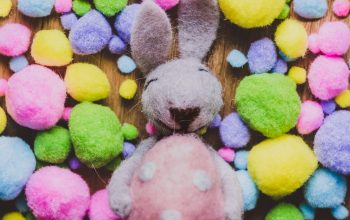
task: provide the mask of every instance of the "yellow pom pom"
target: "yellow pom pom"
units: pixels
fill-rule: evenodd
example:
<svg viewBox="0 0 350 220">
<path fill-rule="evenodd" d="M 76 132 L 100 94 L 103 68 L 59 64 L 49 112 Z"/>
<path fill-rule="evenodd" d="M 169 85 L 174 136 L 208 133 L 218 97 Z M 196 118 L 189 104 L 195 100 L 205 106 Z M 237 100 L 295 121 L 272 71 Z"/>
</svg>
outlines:
<svg viewBox="0 0 350 220">
<path fill-rule="evenodd" d="M 285 4 L 285 0 L 219 0 L 220 7 L 224 14 L 226 18 L 230 20 L 233 23 L 241 27 L 246 28 L 253 28 L 265 26 L 269 25 L 278 17 L 282 10 Z"/>
<path fill-rule="evenodd" d="M 94 65 L 85 63 L 76 63 L 68 66 L 66 72 L 64 81 L 69 95 L 76 100 L 81 102 L 84 101 L 95 101 L 103 99 L 108 97 L 110 92 L 110 85 L 105 73 L 101 69 Z"/>
<path fill-rule="evenodd" d="M 137 85 L 136 81 L 130 79 L 126 79 L 128 80 L 123 81 L 119 89 L 119 93 L 121 97 L 125 99 L 130 100 L 134 97 L 137 91 L 138 86 Z"/>
<path fill-rule="evenodd" d="M 297 84 L 302 84 L 306 82 L 306 79 L 307 73 L 305 69 L 300 67 L 294 66 L 292 67 L 291 67 L 288 73 L 288 76 Z"/>
<path fill-rule="evenodd" d="M 304 56 L 307 50 L 308 44 L 308 36 L 306 31 L 303 25 L 297 21 L 292 19 L 287 19 L 278 26 L 276 31 L 275 34 L 275 41 L 278 47 L 288 58 L 293 59 Z"/>
<path fill-rule="evenodd" d="M 17 212 L 13 212 L 9 213 L 3 216 L 2 220 L 25 220 L 25 219 L 21 213 Z"/>
<path fill-rule="evenodd" d="M 336 103 L 342 108 L 345 108 L 350 107 L 350 90 L 346 90 L 343 92 L 335 98 Z"/>
<path fill-rule="evenodd" d="M 5 112 L 0 106 L 0 134 L 5 130 L 7 123 L 7 117 Z"/>
<path fill-rule="evenodd" d="M 34 37 L 31 49 L 31 53 L 36 63 L 47 66 L 64 66 L 68 64 L 72 61 L 73 57 L 73 52 L 69 41 L 65 34 L 61 31 L 57 30 L 43 30 L 36 33 Z"/>
<path fill-rule="evenodd" d="M 317 167 L 318 162 L 313 152 L 305 142 L 300 137 L 292 135 L 283 135 L 283 136 L 273 139 L 266 140 L 253 147 L 248 156 L 248 171 L 260 190 L 267 195 L 277 198 L 283 197 L 292 193 L 302 186 L 314 172 Z"/>
<path fill-rule="evenodd" d="M 0 17 L 4 17 L 3 18 L 8 16 L 11 10 L 12 6 L 12 1 L 10 0 L 0 0 Z"/>
</svg>

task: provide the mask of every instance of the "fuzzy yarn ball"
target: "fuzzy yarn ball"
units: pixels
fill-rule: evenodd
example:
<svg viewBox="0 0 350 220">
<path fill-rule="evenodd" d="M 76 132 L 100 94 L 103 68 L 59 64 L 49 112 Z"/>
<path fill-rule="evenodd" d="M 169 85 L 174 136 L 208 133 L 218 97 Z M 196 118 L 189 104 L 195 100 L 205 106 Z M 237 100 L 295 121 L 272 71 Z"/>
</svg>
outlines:
<svg viewBox="0 0 350 220">
<path fill-rule="evenodd" d="M 55 0 L 55 5 L 54 3 L 55 11 L 58 13 L 67 13 L 71 11 L 72 9 L 72 0 Z"/>
<path fill-rule="evenodd" d="M 57 30 L 41 30 L 35 34 L 31 48 L 31 54 L 34 59 L 36 63 L 47 66 L 64 66 L 72 62 L 73 58 L 73 52 L 69 41 L 64 32 Z"/>
<path fill-rule="evenodd" d="M 276 48 L 272 40 L 268 38 L 263 38 L 263 39 L 256 41 L 251 44 L 247 54 L 249 67 L 251 73 L 265 73 L 270 71 L 274 66 L 277 60 L 277 55 Z"/>
<path fill-rule="evenodd" d="M 139 11 L 142 5 L 138 4 L 132 4 L 127 6 L 126 6 L 124 10 L 117 16 L 115 21 L 114 26 L 117 31 L 119 37 L 127 44 L 130 42 L 131 35 L 133 24 Z"/>
<path fill-rule="evenodd" d="M 308 76 L 308 80 L 311 91 L 313 95 L 322 100 L 328 100 L 334 98 L 348 88 L 350 71 L 346 63 L 343 58 L 337 57 L 332 57 L 320 55 L 314 60 L 310 66 Z"/>
<path fill-rule="evenodd" d="M 305 69 L 301 67 L 296 66 L 293 66 L 289 69 L 288 73 L 288 77 L 290 77 L 296 84 L 300 85 L 305 83 L 307 78 L 307 73 Z"/>
<path fill-rule="evenodd" d="M 236 0 L 219 0 L 219 4 L 222 11 L 227 19 L 233 23 L 243 28 L 253 28 L 266 26 L 271 24 L 279 15 L 283 8 L 285 4 L 285 0 L 252 0 L 248 1 Z"/>
<path fill-rule="evenodd" d="M 52 10 L 54 6 L 55 0 L 18 0 L 17 5 L 19 11 L 23 14 L 30 17 L 45 17 L 50 15 Z"/>
<path fill-rule="evenodd" d="M 89 1 L 85 0 L 73 0 L 72 7 L 72 9 L 76 15 L 80 16 L 84 16 L 86 14 L 90 11 L 91 11 L 92 6 L 91 5 Z"/>
<path fill-rule="evenodd" d="M 244 54 L 240 51 L 235 49 L 230 52 L 227 57 L 226 60 L 232 67 L 236 68 L 240 68 L 244 66 L 248 61 L 248 60 Z"/>
<path fill-rule="evenodd" d="M 126 51 L 127 47 L 127 46 L 119 36 L 114 35 L 110 41 L 108 45 L 109 51 L 113 54 L 120 54 Z"/>
<path fill-rule="evenodd" d="M 349 91 L 348 89 L 344 91 L 335 98 L 335 102 L 340 106 L 338 107 L 345 108 L 350 107 L 350 89 Z"/>
<path fill-rule="evenodd" d="M 332 9 L 335 14 L 340 17 L 345 17 L 349 15 L 350 9 L 350 4 L 349 0 L 335 0 L 332 5 Z"/>
<path fill-rule="evenodd" d="M 33 212 L 34 216 L 38 219 L 71 219 L 82 220 L 89 206 L 90 196 L 89 188 L 85 181 L 78 175 L 67 169 L 61 168 L 54 166 L 48 166 L 40 169 L 31 176 L 26 186 L 25 193 L 29 206 Z"/>
<path fill-rule="evenodd" d="M 323 124 L 316 134 L 314 141 L 314 149 L 315 153 L 318 158 L 319 162 L 324 166 L 330 169 L 343 174 L 350 174 L 350 147 L 348 143 L 350 143 L 350 135 L 348 135 L 350 131 L 350 112 L 342 110 L 343 111 L 337 111 L 326 117 Z"/>
<path fill-rule="evenodd" d="M 235 155 L 235 153 L 233 149 L 227 147 L 223 147 L 218 150 L 218 155 L 224 159 L 225 161 L 230 163 L 234 161 Z"/>
<path fill-rule="evenodd" d="M 29 65 L 29 63 L 27 59 L 24 55 L 20 55 L 22 56 L 19 56 L 11 58 L 10 63 L 9 61 L 9 66 L 12 71 L 15 72 L 15 73 L 20 71 Z"/>
<path fill-rule="evenodd" d="M 115 114 L 110 108 L 89 102 L 84 102 L 75 106 L 72 110 L 69 122 L 69 129 L 76 156 L 81 161 L 89 167 L 100 168 L 108 163 L 122 152 L 123 139 L 123 135 L 121 131 L 121 125 Z"/>
<path fill-rule="evenodd" d="M 287 132 L 296 125 L 300 110 L 300 99 L 297 93 L 295 83 L 290 79 L 288 77 L 281 74 L 259 74 L 246 77 L 241 81 L 236 91 L 235 100 L 238 112 L 241 117 L 251 128 L 260 132 L 268 137 L 277 137 Z"/>
<path fill-rule="evenodd" d="M 246 170 L 247 168 L 247 164 L 248 156 L 249 152 L 244 150 L 240 150 L 242 151 L 238 151 L 235 156 L 234 162 L 234 166 L 239 170 Z"/>
<path fill-rule="evenodd" d="M 308 19 L 318 19 L 323 17 L 326 15 L 328 8 L 328 4 L 327 0 L 294 0 L 293 3 L 293 8 L 296 14 L 297 14 L 301 17 Z"/>
<path fill-rule="evenodd" d="M 108 17 L 111 17 L 115 15 L 119 12 L 123 10 L 126 6 L 128 2 L 128 0 L 93 0 L 95 6 L 97 10 L 101 12 L 103 14 Z"/>
<path fill-rule="evenodd" d="M 122 127 L 122 132 L 125 140 L 133 140 L 137 138 L 139 134 L 137 127 L 136 127 L 133 125 L 128 123 L 124 123 Z"/>
<path fill-rule="evenodd" d="M 247 211 L 253 210 L 256 206 L 257 202 L 258 199 L 260 194 L 258 189 L 256 185 L 252 179 L 249 174 L 246 170 L 240 170 L 236 172 L 237 177 L 239 181 L 240 185 L 242 189 L 244 202 L 244 210 Z"/>
<path fill-rule="evenodd" d="M 12 8 L 12 0 L 3 0 L 1 1 L 0 2 L 0 17 L 3 18 L 8 16 Z"/>
<path fill-rule="evenodd" d="M 69 34 L 69 39 L 71 43 L 74 52 L 81 55 L 85 55 L 94 54 L 99 52 L 107 46 L 109 42 L 112 37 L 112 30 L 110 25 L 104 16 L 99 12 L 95 10 L 92 10 L 79 19 L 73 26 Z"/>
<path fill-rule="evenodd" d="M 133 59 L 126 55 L 122 55 L 117 61 L 117 65 L 119 70 L 124 74 L 128 74 L 134 71 L 137 67 L 135 61 Z"/>
<path fill-rule="evenodd" d="M 98 67 L 92 64 L 84 63 L 75 63 L 68 66 L 66 70 L 64 81 L 67 89 L 67 92 L 71 97 L 80 102 L 85 101 L 96 101 L 107 98 L 110 92 L 110 84 L 108 80 L 105 72 L 104 72 Z"/>
<path fill-rule="evenodd" d="M 59 164 L 64 162 L 67 158 L 71 150 L 71 142 L 69 133 L 68 129 L 58 126 L 52 128 L 38 133 L 35 139 L 34 144 L 34 151 L 35 155 L 39 160 L 50 163 L 55 164 Z"/>
<path fill-rule="evenodd" d="M 336 103 L 332 100 L 329 100 L 325 101 L 321 101 L 320 104 L 322 107 L 324 113 L 328 115 L 333 113 L 336 109 Z"/>
<path fill-rule="evenodd" d="M 251 135 L 249 130 L 240 117 L 237 113 L 231 113 L 223 119 L 219 128 L 219 131 L 221 139 L 225 146 L 232 148 L 236 148 L 234 149 L 245 147 L 248 143 L 250 141 Z"/>
<path fill-rule="evenodd" d="M 119 90 L 119 94 L 123 99 L 130 100 L 134 98 L 136 94 L 138 86 L 137 85 L 136 81 L 131 79 L 125 79 L 121 84 Z"/>
<path fill-rule="evenodd" d="M 13 75 L 8 81 L 8 86 L 6 96 L 6 105 L 8 113 L 16 122 L 22 126 L 37 130 L 45 130 L 55 125 L 61 117 L 64 109 L 64 105 L 66 97 L 66 89 L 63 80 L 53 71 L 45 67 L 37 65 L 30 65 L 21 71 Z"/>
<path fill-rule="evenodd" d="M 265 218 L 265 220 L 304 220 L 303 214 L 298 210 L 298 208 L 291 204 L 285 203 L 280 203 L 269 211 Z"/>
<path fill-rule="evenodd" d="M 66 13 L 68 14 L 63 14 L 60 18 L 61 24 L 65 31 L 66 30 L 71 30 L 71 29 L 73 26 L 78 20 L 77 16 L 73 13 Z"/>
<path fill-rule="evenodd" d="M 3 133 L 7 125 L 7 117 L 5 112 L 0 106 L 0 134 Z"/>
<path fill-rule="evenodd" d="M 22 190 L 35 169 L 36 163 L 35 157 L 29 145 L 19 138 L 15 137 L 9 137 L 1 136 L 0 139 L 0 200 L 13 200 L 19 195 Z"/>
<path fill-rule="evenodd" d="M 8 23 L 0 27 L 0 53 L 1 55 L 10 56 L 18 56 L 24 53 L 28 50 L 30 44 L 31 36 L 31 30 L 27 27 L 21 24 L 15 23 Z"/>
<path fill-rule="evenodd" d="M 121 218 L 120 218 L 114 214 L 109 205 L 108 194 L 106 189 L 104 189 L 96 192 L 91 198 L 88 215 L 90 220 L 121 220 Z"/>
<path fill-rule="evenodd" d="M 271 71 L 271 72 L 276 73 L 284 74 L 287 73 L 288 70 L 288 66 L 286 62 L 282 59 L 278 59 Z"/>
<path fill-rule="evenodd" d="M 152 0 L 156 3 L 162 8 L 165 10 L 169 10 L 174 7 L 178 4 L 180 0 Z M 144 1 L 146 0 L 142 0 Z"/>
<path fill-rule="evenodd" d="M 322 124 L 324 119 L 324 115 L 322 107 L 320 104 L 314 101 L 304 101 L 301 106 L 301 110 L 298 121 L 297 125 L 297 129 L 299 133 L 299 134 L 306 135 L 311 133 L 319 128 Z"/>
<path fill-rule="evenodd" d="M 288 195 L 292 193 L 302 186 L 309 178 L 316 169 L 318 165 L 317 159 L 312 151 L 306 143 L 300 137 L 291 135 L 285 135 L 272 139 L 268 139 L 254 146 L 248 156 L 248 171 L 260 190 L 267 195 L 276 198 L 280 198 Z"/>
<path fill-rule="evenodd" d="M 81 163 L 80 162 L 76 157 L 71 157 L 73 158 L 69 159 L 68 163 L 71 170 L 76 170 L 80 168 L 81 167 Z"/>
<path fill-rule="evenodd" d="M 2 220 L 26 220 L 22 214 L 18 212 L 12 212 L 5 214 L 2 218 Z"/>
<path fill-rule="evenodd" d="M 295 20 L 291 19 L 287 19 L 280 24 L 279 24 L 275 33 L 275 40 L 276 44 L 281 51 L 289 58 L 294 59 L 304 56 L 308 47 L 308 36 L 304 26 L 299 22 Z"/>
</svg>

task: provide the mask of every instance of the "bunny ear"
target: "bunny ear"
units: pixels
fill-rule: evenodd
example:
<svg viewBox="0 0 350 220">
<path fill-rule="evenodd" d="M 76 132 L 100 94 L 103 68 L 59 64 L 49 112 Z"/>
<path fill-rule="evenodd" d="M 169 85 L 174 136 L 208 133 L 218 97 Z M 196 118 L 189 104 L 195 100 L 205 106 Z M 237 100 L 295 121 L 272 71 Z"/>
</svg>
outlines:
<svg viewBox="0 0 350 220">
<path fill-rule="evenodd" d="M 159 65 L 166 62 L 170 49 L 172 41 L 172 36 L 171 25 L 169 19 L 164 11 L 156 4 L 153 1 L 149 0 L 142 3 L 140 10 L 134 23 L 131 38 L 131 47 L 132 55 L 141 70 L 146 73 L 153 69 Z"/>
<path fill-rule="evenodd" d="M 200 59 L 203 59 L 206 55 L 216 37 L 217 30 L 219 25 L 219 21 L 220 15 L 217 3 L 217 0 L 180 0 L 178 19 L 179 41 L 180 55 L 182 58 L 193 57 Z"/>
</svg>

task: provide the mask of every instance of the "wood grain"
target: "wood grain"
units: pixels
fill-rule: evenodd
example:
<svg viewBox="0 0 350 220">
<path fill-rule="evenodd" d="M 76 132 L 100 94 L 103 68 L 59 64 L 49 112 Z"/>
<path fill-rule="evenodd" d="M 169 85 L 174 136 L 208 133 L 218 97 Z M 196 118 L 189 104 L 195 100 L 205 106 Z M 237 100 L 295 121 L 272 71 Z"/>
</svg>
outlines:
<svg viewBox="0 0 350 220">
<path fill-rule="evenodd" d="M 241 69 L 232 69 L 225 60 L 228 53 L 233 49 L 237 49 L 246 53 L 251 42 L 259 39 L 263 37 L 268 37 L 272 38 L 278 22 L 269 27 L 251 30 L 247 30 L 239 28 L 224 20 L 222 15 L 221 23 L 217 39 L 210 53 L 206 59 L 206 62 L 220 80 L 223 86 L 224 106 L 221 112 L 222 115 L 226 115 L 235 110 L 234 102 L 233 98 L 237 87 L 241 79 L 250 73 L 247 68 Z M 110 54 L 106 49 L 101 53 L 90 56 L 74 56 L 74 62 L 87 62 L 97 65 L 106 72 L 112 87 L 110 98 L 100 103 L 110 106 L 115 112 L 122 122 L 128 122 L 136 125 L 141 130 L 141 139 L 147 136 L 145 132 L 144 127 L 146 120 L 141 111 L 140 101 L 141 89 L 139 89 L 136 98 L 132 101 L 125 101 L 120 98 L 118 94 L 118 89 L 122 81 L 128 78 L 136 79 L 140 88 L 143 87 L 144 79 L 142 74 L 138 71 L 128 76 L 121 75 L 118 70 L 116 64 L 117 56 Z M 30 27 L 34 33 L 42 29 L 62 29 L 59 22 L 59 15 L 54 13 L 49 18 L 39 19 L 28 18 L 22 15 L 13 9 L 9 17 L 5 19 L 0 19 L 0 26 L 6 23 L 13 22 L 17 22 L 22 23 Z M 77 170 L 88 183 L 92 192 L 104 188 L 110 176 L 109 172 L 102 169 L 94 170 L 84 168 Z M 253 211 L 246 213 L 245 219 L 259 220 L 263 219 L 269 209 L 278 202 L 261 195 L 258 207 Z M 22 128 L 15 123 L 9 118 L 9 123 L 3 135 L 18 136 L 23 138 L 32 145 L 36 132 L 28 129 Z M 339 20 L 329 9 L 327 16 L 321 20 L 311 21 L 304 20 L 292 13 L 292 17 L 301 20 L 309 33 L 315 32 L 324 21 Z M 9 59 L 0 56 L 0 76 L 3 78 L 9 78 L 11 73 L 8 67 L 8 63 Z M 205 136 L 205 140 L 217 148 L 222 145 L 218 137 L 217 131 L 211 130 Z M 308 85 L 298 86 L 298 91 L 303 100 L 314 99 L 310 93 Z M 308 54 L 304 59 L 296 61 L 291 65 L 297 65 L 307 68 L 315 56 Z M 4 213 L 15 209 L 11 202 L 0 202 L 0 217 Z M 284 201 L 293 202 L 298 205 L 302 200 L 301 192 L 298 192 L 292 196 L 284 199 Z M 329 214 L 329 210 L 317 211 L 317 219 L 325 220 L 332 219 Z M 249 148 L 264 138 L 255 132 L 252 140 L 249 144 Z M 176 8 L 168 12 L 174 25 L 176 25 Z M 314 134 L 304 137 L 311 146 Z M 65 70 L 63 67 L 54 69 L 62 76 Z M 76 103 L 69 98 L 66 105 L 73 105 Z M 176 46 L 173 47 L 172 57 L 177 55 Z M 2 97 L 0 103 L 4 108 L 4 100 Z M 347 199 L 347 207 L 350 208 L 349 199 Z M 349 24 L 349 18 L 343 20 Z M 27 57 L 33 62 L 28 52 Z M 130 3 L 139 1 L 133 0 L 129 0 Z M 12 1 L 16 6 L 16 0 Z"/>
</svg>

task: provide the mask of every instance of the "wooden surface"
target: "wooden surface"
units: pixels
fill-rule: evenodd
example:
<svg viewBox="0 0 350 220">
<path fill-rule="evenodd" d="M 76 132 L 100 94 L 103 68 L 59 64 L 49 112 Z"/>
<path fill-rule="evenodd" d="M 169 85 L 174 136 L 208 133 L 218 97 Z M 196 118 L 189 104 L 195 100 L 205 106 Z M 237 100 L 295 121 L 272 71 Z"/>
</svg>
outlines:
<svg viewBox="0 0 350 220">
<path fill-rule="evenodd" d="M 238 49 L 246 53 L 251 42 L 259 39 L 263 37 L 272 37 L 276 27 L 276 22 L 271 27 L 252 30 L 241 29 L 224 20 L 222 17 L 217 39 L 210 53 L 205 61 L 217 76 L 223 85 L 224 105 L 221 114 L 226 115 L 235 110 L 233 98 L 235 93 L 235 89 L 243 77 L 249 74 L 248 69 L 232 69 L 225 60 L 228 53 L 233 49 Z M 141 138 L 146 137 L 144 127 L 146 120 L 141 112 L 140 97 L 144 81 L 142 74 L 138 71 L 128 76 L 121 75 L 118 71 L 116 64 L 117 55 L 111 55 L 106 49 L 101 53 L 90 56 L 74 56 L 74 62 L 81 61 L 96 64 L 106 72 L 112 86 L 110 97 L 105 101 L 100 103 L 108 105 L 113 109 L 121 121 L 135 124 L 141 130 Z M 53 13 L 49 18 L 36 19 L 25 17 L 13 9 L 9 17 L 5 19 L 0 19 L 0 26 L 9 22 L 17 22 L 28 25 L 34 33 L 42 29 L 62 29 L 59 22 L 59 15 Z M 104 188 L 111 174 L 103 169 L 97 170 L 90 170 L 83 168 L 78 171 L 88 183 L 92 192 Z M 119 97 L 118 90 L 120 83 L 127 78 L 132 78 L 137 80 L 139 88 L 136 98 L 132 101 L 124 101 Z M 255 210 L 245 214 L 245 219 L 259 220 L 264 218 L 267 212 L 276 202 L 262 195 Z M 9 123 L 4 135 L 23 137 L 31 146 L 36 132 L 27 129 L 21 128 L 17 125 L 9 117 Z M 324 21 L 334 20 L 338 20 L 329 9 L 328 15 L 324 19 L 313 21 L 306 21 L 294 15 L 291 16 L 302 21 L 309 33 L 315 32 Z M 0 56 L 0 76 L 4 78 L 9 78 L 11 73 L 8 67 L 8 58 Z M 216 130 L 211 130 L 205 136 L 206 141 L 216 147 L 221 147 Z M 312 99 L 307 84 L 298 87 L 298 91 L 303 100 Z M 308 54 L 305 58 L 292 64 L 307 68 L 314 57 L 315 56 Z M 0 217 L 4 213 L 15 209 L 11 202 L 0 202 Z M 301 192 L 297 192 L 296 194 L 283 200 L 299 204 L 302 200 Z M 329 210 L 317 211 L 317 219 L 332 219 L 329 214 Z M 255 133 L 249 147 L 263 139 L 261 135 Z M 172 9 L 169 13 L 174 24 L 176 24 L 176 9 Z M 309 135 L 304 137 L 312 147 L 313 135 Z M 62 77 L 65 70 L 64 68 L 55 69 Z M 68 100 L 66 105 L 75 105 L 74 101 Z M 4 106 L 4 98 L 0 100 L 1 105 Z M 172 54 L 177 55 L 175 46 Z M 349 199 L 347 199 L 347 207 L 350 207 Z M 135 0 L 131 0 L 128 2 L 140 2 Z M 349 23 L 349 19 L 344 19 L 345 22 Z M 32 61 L 28 52 L 27 57 Z M 12 1 L 16 4 L 16 0 Z"/>
</svg>

